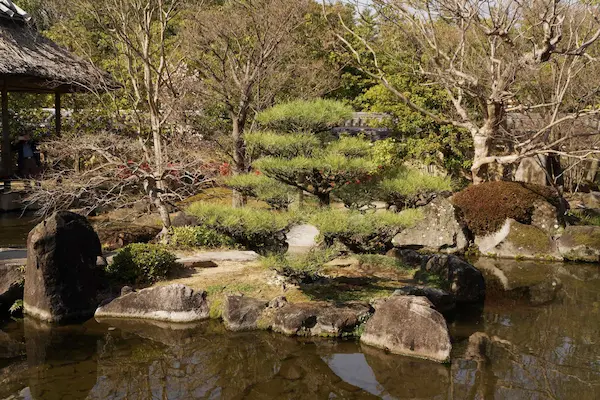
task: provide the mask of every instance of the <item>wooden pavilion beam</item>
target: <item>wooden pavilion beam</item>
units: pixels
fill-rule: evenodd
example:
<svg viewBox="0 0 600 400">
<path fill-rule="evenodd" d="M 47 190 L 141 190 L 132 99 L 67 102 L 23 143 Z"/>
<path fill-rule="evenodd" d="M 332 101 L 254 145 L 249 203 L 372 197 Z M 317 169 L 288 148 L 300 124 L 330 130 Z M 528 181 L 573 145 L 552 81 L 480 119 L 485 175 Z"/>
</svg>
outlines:
<svg viewBox="0 0 600 400">
<path fill-rule="evenodd" d="M 2 171 L 6 178 L 4 182 L 4 190 L 6 191 L 10 190 L 10 181 L 9 179 L 12 171 L 11 158 L 11 148 L 9 126 L 8 101 L 8 88 L 7 81 L 3 79 L 1 94 L 2 134 Z"/>
</svg>

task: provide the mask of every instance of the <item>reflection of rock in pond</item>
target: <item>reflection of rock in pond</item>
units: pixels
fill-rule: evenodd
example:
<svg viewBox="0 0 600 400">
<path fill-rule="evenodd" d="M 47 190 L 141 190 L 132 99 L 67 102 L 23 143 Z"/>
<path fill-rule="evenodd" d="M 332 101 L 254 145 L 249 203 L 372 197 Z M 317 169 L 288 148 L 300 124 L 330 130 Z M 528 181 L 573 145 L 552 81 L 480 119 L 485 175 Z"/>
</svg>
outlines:
<svg viewBox="0 0 600 400">
<path fill-rule="evenodd" d="M 54 400 L 71 399 L 85 399 L 90 391 L 96 383 L 97 363 L 95 356 L 98 336 L 91 331 L 89 326 L 84 325 L 59 327 L 43 323 L 27 318 L 24 323 L 27 358 L 29 369 L 29 388 L 32 399 Z"/>
</svg>

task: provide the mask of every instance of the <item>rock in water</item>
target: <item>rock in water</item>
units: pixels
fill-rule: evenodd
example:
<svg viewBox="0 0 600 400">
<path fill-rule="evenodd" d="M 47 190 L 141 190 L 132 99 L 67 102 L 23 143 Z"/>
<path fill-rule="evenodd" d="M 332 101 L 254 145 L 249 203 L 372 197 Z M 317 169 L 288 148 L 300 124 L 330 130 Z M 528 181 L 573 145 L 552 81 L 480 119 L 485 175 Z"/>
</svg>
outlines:
<svg viewBox="0 0 600 400">
<path fill-rule="evenodd" d="M 396 247 L 405 248 L 421 249 L 434 252 L 455 253 L 462 253 L 468 248 L 468 241 L 461 225 L 457 220 L 455 207 L 451 204 L 449 200 L 444 198 L 438 198 L 422 208 L 424 215 L 424 219 L 414 227 L 406 229 L 395 236 L 392 242 Z"/>
<path fill-rule="evenodd" d="M 600 262 L 600 227 L 596 226 L 568 226 L 561 237 L 558 242 L 558 247 L 560 252 L 565 259 L 571 261 L 596 262 Z"/>
<path fill-rule="evenodd" d="M 27 242 L 28 251 L 24 297 L 24 312 L 36 318 L 50 322 L 61 322 L 67 320 L 90 318 L 97 305 L 97 296 L 100 283 L 100 271 L 96 266 L 97 257 L 102 255 L 99 238 L 85 217 L 71 212 L 57 212 L 34 228 L 29 234 Z"/>
<path fill-rule="evenodd" d="M 454 295 L 457 303 L 477 303 L 482 302 L 485 298 L 485 281 L 481 272 L 476 268 L 470 264 L 456 256 L 450 255 L 436 255 L 429 258 L 417 273 L 417 278 L 423 278 L 431 274 L 435 275 L 441 280 L 441 288 Z"/>
<path fill-rule="evenodd" d="M 433 309 L 431 302 L 424 297 L 408 296 L 393 296 L 387 299 L 381 300 L 374 304 L 375 313 L 368 321 L 360 340 L 364 344 L 374 346 L 398 354 L 433 360 L 439 362 L 445 362 L 449 360 L 451 348 L 450 338 L 445 320 L 441 314 Z"/>
<path fill-rule="evenodd" d="M 281 333 L 291 336 L 316 336 L 339 337 L 346 333 L 349 334 L 371 315 L 372 309 L 368 304 L 359 302 L 350 302 L 337 305 L 326 303 L 297 303 L 293 304 L 289 303 L 275 310 L 272 320 L 272 330 Z"/>
<path fill-rule="evenodd" d="M 433 305 L 436 310 L 442 313 L 453 311 L 456 306 L 456 299 L 453 295 L 443 290 L 437 288 L 429 287 L 406 286 L 394 291 L 393 295 L 406 296 L 421 296 L 427 298 Z"/>
<path fill-rule="evenodd" d="M 258 321 L 262 313 L 268 305 L 268 302 L 243 296 L 226 296 L 223 309 L 223 321 L 227 329 L 235 331 L 250 330 L 258 329 Z"/>
<path fill-rule="evenodd" d="M 144 319 L 171 322 L 189 322 L 203 320 L 209 318 L 209 307 L 205 291 L 196 291 L 182 284 L 174 284 L 167 286 L 152 287 L 135 292 L 131 292 L 115 299 L 109 303 L 98 308 L 95 314 L 95 318 L 125 318 Z"/>
<path fill-rule="evenodd" d="M 10 308 L 14 303 L 16 301 L 23 298 L 24 291 L 23 284 L 24 274 L 21 267 L 14 265 L 0 265 L 0 316 L 8 313 Z"/>
</svg>

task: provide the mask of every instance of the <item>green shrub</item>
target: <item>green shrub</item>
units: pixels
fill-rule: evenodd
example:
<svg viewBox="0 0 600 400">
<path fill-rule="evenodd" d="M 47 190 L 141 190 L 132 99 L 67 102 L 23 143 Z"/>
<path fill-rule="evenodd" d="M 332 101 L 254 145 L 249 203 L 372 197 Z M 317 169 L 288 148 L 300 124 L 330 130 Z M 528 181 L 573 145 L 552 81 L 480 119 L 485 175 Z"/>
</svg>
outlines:
<svg viewBox="0 0 600 400">
<path fill-rule="evenodd" d="M 318 99 L 314 100 L 298 100 L 277 105 L 258 114 L 256 119 L 260 125 L 264 127 L 281 131 L 303 131 L 322 132 L 339 125 L 351 118 L 353 112 L 352 108 L 339 101 L 323 99 Z"/>
<path fill-rule="evenodd" d="M 410 209 L 399 213 L 395 213 L 387 211 L 363 214 L 355 211 L 339 211 L 329 210 L 316 213 L 310 218 L 310 222 L 318 227 L 322 238 L 327 245 L 333 245 L 336 239 L 355 253 L 381 253 L 389 250 L 392 246 L 391 242 L 394 236 L 403 229 L 414 225 L 423 218 L 422 210 Z"/>
<path fill-rule="evenodd" d="M 338 249 L 332 247 L 324 250 L 318 249 L 313 249 L 306 254 L 290 255 L 273 255 L 261 258 L 261 264 L 266 268 L 274 270 L 286 277 L 295 283 L 311 283 L 321 278 L 320 273 L 324 265 L 339 255 Z"/>
<path fill-rule="evenodd" d="M 226 180 L 226 184 L 230 187 L 235 189 L 247 196 L 252 197 L 265 202 L 274 210 L 287 210 L 293 199 L 290 195 L 293 189 L 289 186 L 263 175 L 258 175 L 251 173 L 232 176 Z"/>
<path fill-rule="evenodd" d="M 423 202 L 426 204 L 431 197 L 439 193 L 452 191 L 452 183 L 449 177 L 445 177 L 433 176 L 413 169 L 405 168 L 401 168 L 391 177 L 384 179 L 380 184 L 382 200 L 386 201 L 388 204 L 397 206 L 399 209 L 410 208 L 419 205 L 425 205 L 418 203 Z"/>
<path fill-rule="evenodd" d="M 188 210 L 189 214 L 196 216 L 203 225 L 231 238 L 236 242 L 250 249 L 263 254 L 273 252 L 281 252 L 287 250 L 286 234 L 291 226 L 298 221 L 298 215 L 288 212 L 274 212 L 269 210 L 248 208 L 233 208 L 228 206 L 198 202 L 191 205 Z"/>
<path fill-rule="evenodd" d="M 235 242 L 229 237 L 219 233 L 214 230 L 201 226 L 181 226 L 183 227 L 172 227 L 171 244 L 176 247 L 190 247 L 213 248 L 230 248 L 235 247 Z"/>
<path fill-rule="evenodd" d="M 105 268 L 110 278 L 120 282 L 135 283 L 145 284 L 152 283 L 164 279 L 177 264 L 175 255 L 171 253 L 162 246 L 151 244 L 131 244 L 119 250 L 115 256 L 112 263 Z"/>
</svg>

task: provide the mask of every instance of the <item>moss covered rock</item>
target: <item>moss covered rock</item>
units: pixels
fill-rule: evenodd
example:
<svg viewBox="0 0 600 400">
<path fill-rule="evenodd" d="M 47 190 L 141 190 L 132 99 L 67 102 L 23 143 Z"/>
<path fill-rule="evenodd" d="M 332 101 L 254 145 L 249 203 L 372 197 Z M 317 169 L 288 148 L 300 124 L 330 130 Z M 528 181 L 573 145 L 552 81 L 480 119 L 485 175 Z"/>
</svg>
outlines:
<svg viewBox="0 0 600 400">
<path fill-rule="evenodd" d="M 552 260 L 559 260 L 563 257 L 558 253 L 555 243 L 548 233 L 537 227 L 520 223 L 512 219 L 508 219 L 502 227 L 495 233 L 477 237 L 475 243 L 482 255 L 505 258 L 514 258 Z"/>
<path fill-rule="evenodd" d="M 526 225 L 534 224 L 543 229 L 543 226 L 554 229 L 554 225 L 562 225 L 562 221 L 551 219 L 555 216 L 559 217 L 563 215 L 560 197 L 552 188 L 515 182 L 496 181 L 498 182 L 489 182 L 469 187 L 453 197 L 452 202 L 459 210 L 462 218 L 471 232 L 477 236 L 492 234 L 499 231 L 509 218 Z M 543 213 L 545 217 L 538 215 L 534 219 L 534 213 L 540 209 L 542 203 L 546 203 L 544 208 L 548 209 Z"/>
<path fill-rule="evenodd" d="M 565 230 L 558 242 L 558 247 L 561 254 L 566 260 L 574 261 L 595 262 L 600 262 L 600 227 L 596 226 L 568 226 Z"/>
</svg>

